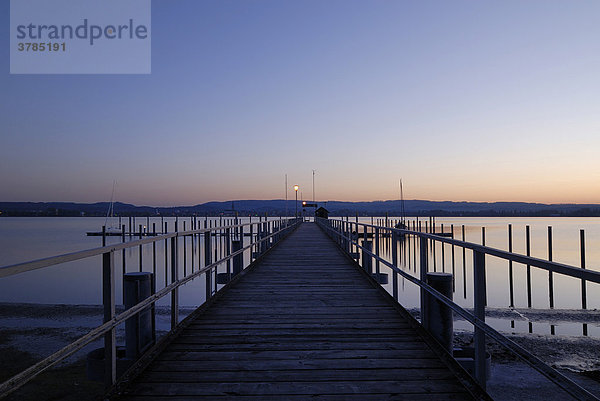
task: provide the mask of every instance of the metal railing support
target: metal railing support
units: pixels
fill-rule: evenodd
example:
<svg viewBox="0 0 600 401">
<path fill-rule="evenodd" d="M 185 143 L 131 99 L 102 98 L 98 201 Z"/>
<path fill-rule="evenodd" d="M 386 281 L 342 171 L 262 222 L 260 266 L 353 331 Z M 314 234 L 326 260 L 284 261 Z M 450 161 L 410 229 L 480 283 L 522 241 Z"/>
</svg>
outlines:
<svg viewBox="0 0 600 401">
<path fill-rule="evenodd" d="M 372 265 L 372 257 L 370 253 L 371 253 L 373 244 L 372 241 L 367 241 L 365 238 L 363 241 L 362 257 L 362 261 L 363 267 L 369 274 L 370 276 L 373 272 Z"/>
<path fill-rule="evenodd" d="M 421 282 L 425 283 L 427 279 L 428 267 L 428 239 L 425 237 L 420 237 L 420 278 Z M 420 304 L 421 312 L 420 310 L 421 321 L 422 325 L 428 330 L 429 326 L 427 319 L 427 304 L 426 300 L 427 292 L 424 288 L 420 287 Z"/>
<path fill-rule="evenodd" d="M 115 317 L 115 283 L 114 252 L 111 251 L 103 254 L 102 262 L 103 268 L 103 291 L 104 323 L 112 321 Z M 117 361 L 116 348 L 116 331 L 114 327 L 104 335 L 105 372 L 105 385 L 107 388 L 113 385 L 116 381 L 116 374 L 117 370 L 116 365 Z"/>
<path fill-rule="evenodd" d="M 376 226 L 374 233 L 374 248 L 375 246 L 374 252 L 376 257 L 375 258 L 375 273 L 378 280 L 379 280 L 380 272 L 379 252 L 380 238 L 380 228 Z"/>
<path fill-rule="evenodd" d="M 205 262 L 204 266 L 208 266 L 211 264 L 212 256 L 212 235 L 211 231 L 204 232 L 204 237 L 205 245 L 204 243 L 205 257 Z M 212 279 L 211 268 L 205 272 L 205 292 L 206 300 L 210 299 L 212 295 Z"/>
<path fill-rule="evenodd" d="M 392 258 L 392 264 L 396 267 L 398 267 L 398 235 L 395 231 L 391 231 L 391 236 Z M 398 273 L 393 269 L 392 274 L 393 296 L 397 302 L 399 298 L 398 289 Z"/>
<path fill-rule="evenodd" d="M 178 252 L 177 237 L 171 237 L 171 283 L 175 283 L 178 279 Z M 171 294 L 171 329 L 173 329 L 177 326 L 179 318 L 179 305 L 178 288 L 174 288 Z"/>
<path fill-rule="evenodd" d="M 485 276 L 485 254 L 480 251 L 473 251 L 474 295 L 474 314 L 476 319 L 485 322 L 485 307 L 486 299 Z M 485 331 L 475 325 L 474 330 L 475 362 L 475 377 L 484 390 L 486 387 L 486 340 Z"/>
</svg>

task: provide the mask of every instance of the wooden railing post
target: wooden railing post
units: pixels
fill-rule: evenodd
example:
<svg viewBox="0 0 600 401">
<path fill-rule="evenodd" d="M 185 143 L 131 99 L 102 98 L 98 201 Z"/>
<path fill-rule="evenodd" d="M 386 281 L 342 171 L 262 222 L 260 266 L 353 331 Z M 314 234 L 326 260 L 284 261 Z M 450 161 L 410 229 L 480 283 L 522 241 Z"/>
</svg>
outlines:
<svg viewBox="0 0 600 401">
<path fill-rule="evenodd" d="M 254 230 L 253 226 L 255 225 L 251 222 L 251 216 L 250 218 L 250 241 L 251 245 L 250 250 L 250 263 L 252 263 L 254 258 L 255 249 L 254 240 Z"/>
<path fill-rule="evenodd" d="M 175 283 L 178 279 L 178 253 L 177 236 L 171 238 L 171 283 Z M 179 310 L 178 299 L 178 288 L 174 288 L 171 293 L 171 329 L 173 329 L 177 326 L 179 318 L 178 315 Z"/>
<path fill-rule="evenodd" d="M 480 321 L 485 322 L 486 287 L 485 284 L 485 253 L 478 251 L 473 251 L 474 296 L 474 315 Z M 486 386 L 486 338 L 484 330 L 475 326 L 474 331 L 475 361 L 475 377 L 485 391 Z"/>
<path fill-rule="evenodd" d="M 426 283 L 427 279 L 428 265 L 428 239 L 425 237 L 420 237 L 420 279 L 422 283 Z M 429 325 L 427 319 L 427 302 L 426 304 L 427 291 L 421 287 L 420 292 L 420 300 L 421 310 L 420 312 L 422 325 L 427 329 L 429 329 Z"/>
<path fill-rule="evenodd" d="M 398 235 L 396 231 L 390 229 L 391 233 L 391 237 L 392 257 L 392 264 L 396 267 L 398 267 Z M 393 269 L 392 274 L 393 296 L 396 301 L 398 301 L 398 273 Z"/>
<path fill-rule="evenodd" d="M 102 262 L 103 268 L 103 292 L 104 320 L 105 323 L 114 319 L 115 315 L 115 285 L 114 252 L 112 251 L 103 254 Z M 106 388 L 111 387 L 116 381 L 116 363 L 117 359 L 116 352 L 116 332 L 114 327 L 104 335 L 104 344 L 105 366 L 104 375 Z"/>
<path fill-rule="evenodd" d="M 212 250 L 212 246 L 211 231 L 206 231 L 204 234 L 205 263 L 204 264 L 205 267 L 211 264 L 212 256 L 211 258 Z M 206 292 L 206 301 L 208 301 L 212 295 L 212 280 L 211 273 L 210 269 L 205 272 L 206 284 L 205 283 Z"/>
<path fill-rule="evenodd" d="M 380 279 L 380 268 L 379 255 L 380 235 L 380 231 L 379 227 L 375 227 L 374 238 L 374 244 L 375 250 L 374 248 L 375 260 L 375 272 L 378 282 Z"/>
<path fill-rule="evenodd" d="M 527 296 L 527 300 L 528 308 L 532 308 L 532 297 L 531 274 L 531 267 L 528 263 L 526 266 L 526 280 Z M 530 227 L 528 224 L 526 227 L 526 255 L 531 257 L 530 248 Z"/>
</svg>

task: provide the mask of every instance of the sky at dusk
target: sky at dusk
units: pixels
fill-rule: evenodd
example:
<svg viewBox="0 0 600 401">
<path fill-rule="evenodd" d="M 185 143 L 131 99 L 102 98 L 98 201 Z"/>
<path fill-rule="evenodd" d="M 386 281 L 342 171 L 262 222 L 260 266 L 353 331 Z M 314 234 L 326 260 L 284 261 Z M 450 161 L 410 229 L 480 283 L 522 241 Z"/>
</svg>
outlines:
<svg viewBox="0 0 600 401">
<path fill-rule="evenodd" d="M 148 75 L 9 75 L 9 1 L 0 1 L 0 45 L 3 49 L 0 80 L 0 201 L 59 201 L 92 202 L 110 200 L 113 181 L 117 180 L 116 201 L 158 206 L 191 205 L 214 200 L 284 198 L 284 175 L 288 174 L 289 197 L 293 197 L 292 185 L 299 184 L 305 200 L 312 197 L 312 172 L 314 168 L 317 200 L 375 200 L 399 198 L 398 181 L 402 177 L 406 199 L 567 203 L 600 203 L 600 1 L 408 1 L 156 0 L 152 2 L 152 72 Z"/>
</svg>

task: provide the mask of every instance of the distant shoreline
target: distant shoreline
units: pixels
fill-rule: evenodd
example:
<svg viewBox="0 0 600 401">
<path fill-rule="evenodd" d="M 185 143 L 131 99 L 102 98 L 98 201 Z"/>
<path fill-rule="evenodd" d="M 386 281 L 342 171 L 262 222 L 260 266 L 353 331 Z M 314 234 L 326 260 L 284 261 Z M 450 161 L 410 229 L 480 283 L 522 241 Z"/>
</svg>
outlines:
<svg viewBox="0 0 600 401">
<path fill-rule="evenodd" d="M 259 216 L 292 216 L 295 211 L 295 201 L 287 201 L 280 199 L 273 200 L 238 200 L 222 202 L 211 202 L 190 206 L 160 207 L 140 206 L 118 202 L 79 203 L 69 202 L 0 202 L 0 217 L 106 217 L 109 209 L 113 210 L 115 216 L 130 217 L 207 217 Z M 550 204 L 519 202 L 461 202 L 418 200 L 389 200 L 364 202 L 322 201 L 315 204 L 326 207 L 331 217 L 350 216 L 372 217 L 391 216 L 434 217 L 600 217 L 600 204 Z M 314 211 L 313 207 L 304 208 L 306 215 L 312 215 Z M 302 211 L 300 202 L 297 211 Z"/>
<path fill-rule="evenodd" d="M 355 202 L 327 201 L 315 203 L 328 209 L 330 217 L 352 216 L 369 217 L 395 216 L 426 217 L 600 217 L 600 204 L 552 204 L 517 202 L 449 202 L 421 200 L 389 201 Z M 256 216 L 292 216 L 296 210 L 294 202 L 280 199 L 272 200 L 243 200 L 224 202 L 209 202 L 192 206 L 155 207 L 149 206 L 140 206 L 117 202 L 112 205 L 113 216 L 126 217 L 233 217 L 237 215 L 241 217 Z M 110 202 L 87 203 L 62 202 L 0 202 L 0 217 L 105 217 L 111 206 Z M 304 211 L 305 215 L 313 215 L 314 207 L 302 208 L 299 202 L 298 212 Z"/>
</svg>

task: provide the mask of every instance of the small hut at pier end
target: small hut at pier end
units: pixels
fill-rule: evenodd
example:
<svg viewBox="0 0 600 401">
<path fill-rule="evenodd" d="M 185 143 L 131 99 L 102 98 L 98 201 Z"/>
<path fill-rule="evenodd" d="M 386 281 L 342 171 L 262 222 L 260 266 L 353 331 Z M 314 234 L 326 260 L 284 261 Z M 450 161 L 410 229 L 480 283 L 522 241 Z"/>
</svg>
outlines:
<svg viewBox="0 0 600 401">
<path fill-rule="evenodd" d="M 323 207 L 319 207 L 315 212 L 315 217 L 320 218 L 328 219 L 329 211 Z"/>
</svg>

